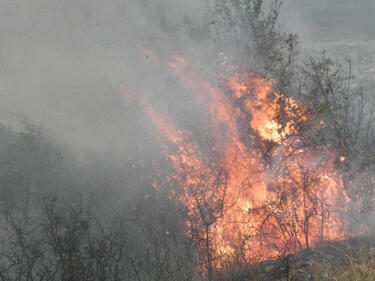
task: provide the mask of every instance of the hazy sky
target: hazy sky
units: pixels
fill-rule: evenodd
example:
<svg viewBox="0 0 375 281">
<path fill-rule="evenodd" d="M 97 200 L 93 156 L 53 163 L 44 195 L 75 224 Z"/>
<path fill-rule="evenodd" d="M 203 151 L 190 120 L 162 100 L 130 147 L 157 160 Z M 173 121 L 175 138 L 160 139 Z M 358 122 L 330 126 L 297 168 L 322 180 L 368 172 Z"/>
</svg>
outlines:
<svg viewBox="0 0 375 281">
<path fill-rule="evenodd" d="M 198 42 L 200 23 L 207 20 L 202 0 L 110 0 L 106 1 L 94 0 L 0 0 L 0 120 L 6 119 L 9 113 L 23 113 L 39 124 L 75 145 L 81 145 L 85 147 L 122 147 L 126 149 L 138 142 L 133 133 L 139 126 L 139 116 L 120 102 L 119 91 L 122 87 L 141 85 L 155 96 L 158 88 L 171 92 L 175 90 L 170 84 L 170 77 L 152 76 L 146 70 L 148 61 L 137 52 L 139 43 L 161 50 L 165 53 L 176 48 L 192 49 L 192 42 Z M 286 0 L 280 17 L 287 30 L 299 33 L 303 41 L 320 41 L 350 39 L 359 39 L 366 40 L 375 39 L 375 0 Z"/>
<path fill-rule="evenodd" d="M 329 41 L 349 39 L 375 40 L 375 0 L 284 0 L 281 21 L 285 22 L 287 29 L 297 32 L 304 39 L 314 41 Z"/>
</svg>

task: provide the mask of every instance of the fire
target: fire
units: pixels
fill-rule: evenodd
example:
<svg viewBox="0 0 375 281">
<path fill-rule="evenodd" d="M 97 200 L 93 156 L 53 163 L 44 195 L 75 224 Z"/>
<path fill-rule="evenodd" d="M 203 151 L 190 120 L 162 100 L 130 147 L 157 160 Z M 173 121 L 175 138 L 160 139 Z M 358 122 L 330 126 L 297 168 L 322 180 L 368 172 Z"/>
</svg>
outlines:
<svg viewBox="0 0 375 281">
<path fill-rule="evenodd" d="M 201 142 L 195 141 L 192 133 L 178 128 L 169 120 L 144 100 L 142 102 L 144 110 L 158 132 L 157 136 L 168 159 L 173 163 L 175 172 L 167 179 L 174 187 L 173 191 L 188 210 L 188 218 L 186 222 L 186 235 L 198 242 L 200 258 L 205 270 L 219 270 L 224 264 L 235 260 L 248 263 L 276 258 L 314 246 L 322 242 L 344 239 L 345 220 L 339 216 L 349 200 L 344 191 L 341 177 L 335 168 L 336 153 L 325 147 L 321 147 L 312 143 L 300 134 L 300 128 L 308 119 L 308 110 L 299 105 L 295 99 L 275 92 L 272 87 L 272 81 L 257 74 L 244 71 L 226 79 L 227 89 L 223 90 L 212 86 L 195 71 L 193 65 L 185 58 L 177 57 L 169 65 L 170 71 L 179 78 L 182 87 L 191 93 L 197 103 L 207 108 L 209 119 L 201 121 L 209 133 L 209 149 L 202 149 Z"/>
</svg>

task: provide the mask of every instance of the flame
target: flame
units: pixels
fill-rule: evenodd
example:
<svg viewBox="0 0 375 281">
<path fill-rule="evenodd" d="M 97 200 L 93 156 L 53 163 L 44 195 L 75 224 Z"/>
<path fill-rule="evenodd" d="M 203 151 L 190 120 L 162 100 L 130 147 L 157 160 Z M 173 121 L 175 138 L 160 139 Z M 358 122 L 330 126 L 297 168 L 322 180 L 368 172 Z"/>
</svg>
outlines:
<svg viewBox="0 0 375 281">
<path fill-rule="evenodd" d="M 195 139 L 192 133 L 178 128 L 150 104 L 143 100 L 144 111 L 158 132 L 157 136 L 167 157 L 174 164 L 174 172 L 167 180 L 174 186 L 173 191 L 188 210 L 188 218 L 185 225 L 187 235 L 199 243 L 200 255 L 204 268 L 219 269 L 227 263 L 235 260 L 248 263 L 276 258 L 314 246 L 322 242 L 344 239 L 346 221 L 340 216 L 349 200 L 344 190 L 341 177 L 335 168 L 336 153 L 325 147 L 321 147 L 312 143 L 300 134 L 300 128 L 308 119 L 308 112 L 306 108 L 299 106 L 295 99 L 275 92 L 272 87 L 272 80 L 251 72 L 243 71 L 226 79 L 227 89 L 223 90 L 212 86 L 197 73 L 191 63 L 183 57 L 176 57 L 169 65 L 170 71 L 179 78 L 182 87 L 192 94 L 197 103 L 208 109 L 209 120 L 202 120 L 203 126 L 207 128 L 210 146 L 207 153 Z"/>
</svg>

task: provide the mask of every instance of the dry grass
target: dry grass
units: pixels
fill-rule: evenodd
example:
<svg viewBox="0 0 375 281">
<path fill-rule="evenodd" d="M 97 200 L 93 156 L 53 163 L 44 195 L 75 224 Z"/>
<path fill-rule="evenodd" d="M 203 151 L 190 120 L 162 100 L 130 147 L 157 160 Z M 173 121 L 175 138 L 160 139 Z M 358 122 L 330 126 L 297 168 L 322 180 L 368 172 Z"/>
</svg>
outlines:
<svg viewBox="0 0 375 281">
<path fill-rule="evenodd" d="M 295 255 L 289 256 L 279 260 L 272 261 L 268 261 L 262 264 L 256 264 L 245 266 L 240 263 L 228 264 L 226 270 L 214 279 L 220 281 L 375 281 L 375 236 L 364 236 L 343 241 L 326 244 L 313 249 L 305 250 Z"/>
<path fill-rule="evenodd" d="M 313 280 L 326 281 L 370 281 L 375 280 L 375 258 L 374 251 L 370 249 L 370 252 L 366 252 L 362 251 L 362 254 L 357 258 L 349 257 L 349 265 L 345 266 L 340 265 L 333 261 L 328 262 L 324 264 L 312 263 L 311 265 L 311 269 Z"/>
</svg>

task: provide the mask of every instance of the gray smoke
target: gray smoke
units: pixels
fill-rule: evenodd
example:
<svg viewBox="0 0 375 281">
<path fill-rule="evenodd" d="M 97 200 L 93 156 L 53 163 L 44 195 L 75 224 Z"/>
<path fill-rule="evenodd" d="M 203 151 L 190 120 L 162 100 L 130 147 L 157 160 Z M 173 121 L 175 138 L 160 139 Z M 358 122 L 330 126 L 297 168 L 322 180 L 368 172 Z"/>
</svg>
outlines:
<svg viewBox="0 0 375 281">
<path fill-rule="evenodd" d="M 169 61 L 174 54 L 181 54 L 194 58 L 201 63 L 202 69 L 215 66 L 220 62 L 215 44 L 215 35 L 212 31 L 215 24 L 211 19 L 213 2 L 197 0 L 184 1 L 164 0 L 155 1 L 147 0 L 74 1 L 44 0 L 2 0 L 0 6 L 0 117 L 3 122 L 11 118 L 9 114 L 25 114 L 36 124 L 42 126 L 59 140 L 75 150 L 115 150 L 128 152 L 148 136 L 146 130 L 141 129 L 142 120 L 141 114 L 122 103 L 119 94 L 122 88 L 138 91 L 157 103 L 164 110 L 169 110 L 172 115 L 187 111 L 188 105 L 183 102 L 183 94 L 170 75 L 158 72 L 150 61 L 150 56 L 139 51 L 140 44 L 156 53 L 161 60 Z M 371 26 L 375 3 L 371 0 L 351 1 L 317 1 L 285 0 L 280 21 L 285 24 L 286 31 L 299 32 L 302 41 L 309 42 L 375 38 L 374 30 Z"/>
</svg>

